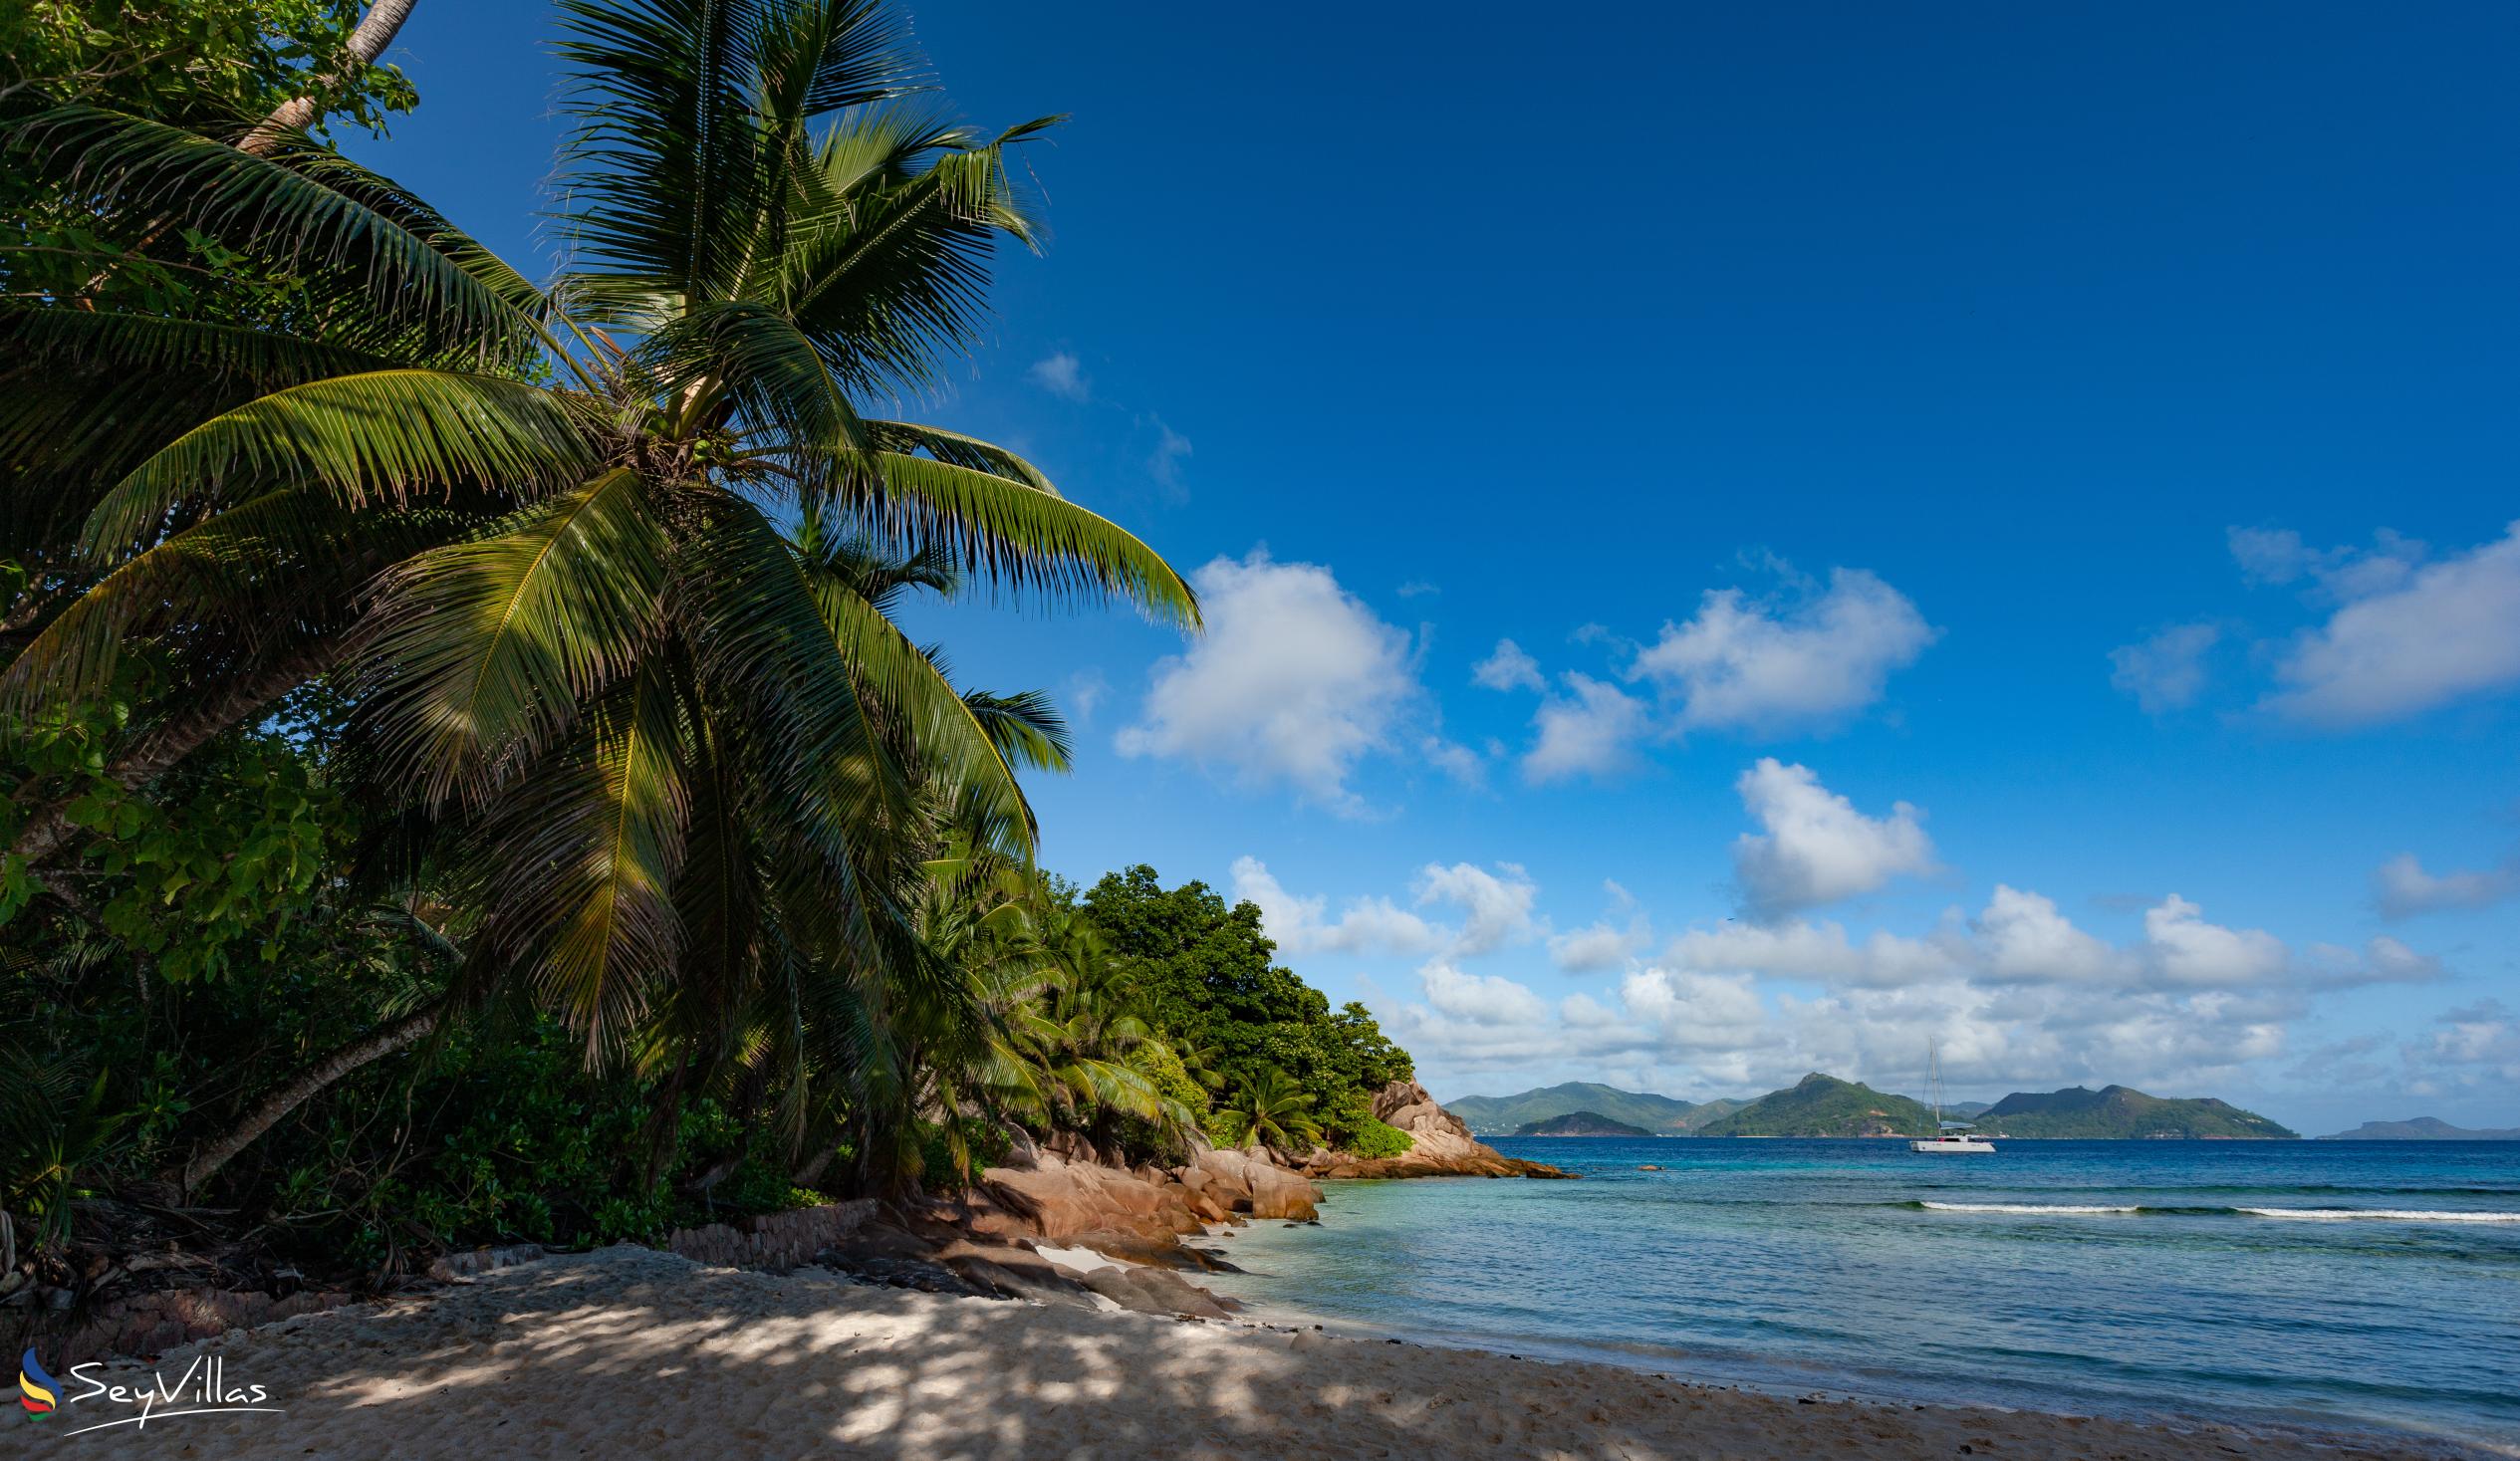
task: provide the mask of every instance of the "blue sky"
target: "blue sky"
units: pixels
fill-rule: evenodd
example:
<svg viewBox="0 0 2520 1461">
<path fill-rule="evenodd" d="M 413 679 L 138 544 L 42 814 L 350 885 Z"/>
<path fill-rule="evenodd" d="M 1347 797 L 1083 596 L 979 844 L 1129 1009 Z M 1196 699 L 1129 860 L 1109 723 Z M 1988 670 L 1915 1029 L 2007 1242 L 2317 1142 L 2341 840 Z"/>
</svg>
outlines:
<svg viewBox="0 0 2520 1461">
<path fill-rule="evenodd" d="M 1049 248 L 1003 266 L 995 338 L 922 412 L 1011 445 L 1202 578 L 1213 630 L 1196 646 L 1126 617 L 972 606 L 922 615 L 972 682 L 1057 691 L 1080 729 L 1078 774 L 1038 789 L 1049 865 L 1083 880 L 1132 861 L 1256 896 L 1301 973 L 1382 1013 L 1440 1096 L 1584 1077 L 1697 1096 L 1763 1091 L 1815 1068 L 1913 1089 L 1933 1035 L 1960 1096 L 2116 1080 L 2165 1094 L 2222 1094 L 2311 1130 L 2427 1111 L 2473 1124 L 2520 1125 L 2519 498 L 2519 128 L 2507 101 L 2520 17 L 2511 7 L 1580 7 L 1374 6 L 1269 15 L 1198 6 L 916 8 L 918 33 L 961 112 L 980 123 L 1072 116 L 1028 160 L 1048 200 Z M 548 18 L 529 6 L 423 0 L 396 50 L 424 102 L 366 155 L 518 260 L 542 258 L 532 218 L 557 132 Z"/>
</svg>

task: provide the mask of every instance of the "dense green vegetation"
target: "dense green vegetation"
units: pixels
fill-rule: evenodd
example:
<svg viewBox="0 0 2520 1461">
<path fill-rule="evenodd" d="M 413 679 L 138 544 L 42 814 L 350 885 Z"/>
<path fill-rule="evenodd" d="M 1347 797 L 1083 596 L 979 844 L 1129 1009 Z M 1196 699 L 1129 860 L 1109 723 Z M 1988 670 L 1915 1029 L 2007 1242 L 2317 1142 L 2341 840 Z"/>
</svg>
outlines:
<svg viewBox="0 0 2520 1461">
<path fill-rule="evenodd" d="M 2217 1098 L 2163 1098 L 2115 1085 L 2096 1092 L 2078 1086 L 2051 1093 L 2017 1093 L 2007 1096 L 1976 1118 L 1982 1130 L 2023 1138 L 2294 1138 L 2298 1134 L 2263 1116 L 2239 1108 Z"/>
<path fill-rule="evenodd" d="M 1515 1137 L 1651 1137 L 1657 1133 L 1641 1127 L 1618 1121 L 1590 1110 L 1581 1110 L 1526 1123 L 1511 1132 Z"/>
<path fill-rule="evenodd" d="M 1325 996 L 1273 961 L 1276 946 L 1261 932 L 1259 909 L 1247 902 L 1229 906 L 1219 893 L 1196 881 L 1166 890 L 1151 867 L 1141 865 L 1107 875 L 1084 895 L 1083 907 L 1142 990 L 1148 1021 L 1201 1057 L 1226 1093 L 1209 1124 L 1212 1136 L 1237 1143 L 1257 1127 L 1272 1145 L 1306 1147 L 1317 1137 L 1373 1156 L 1397 1153 L 1373 1149 L 1408 1139 L 1373 1118 L 1372 1096 L 1390 1082 L 1412 1079 L 1411 1060 L 1386 1038 L 1363 1005 L 1352 1002 L 1334 1011 Z"/>
<path fill-rule="evenodd" d="M 389 1269 L 415 1249 L 500 1238 L 590 1242 L 836 1195 L 948 1188 L 1024 1133 L 1138 1158 L 1179 1152 L 1200 1133 L 1387 1147 L 1360 1095 L 1409 1068 L 1357 1006 L 1339 1011 L 1270 962 L 1253 912 L 1134 870 L 1084 896 L 1037 872 L 1026 778 L 1066 767 L 1067 731 L 1045 696 L 967 686 L 897 626 L 908 601 L 974 595 L 1121 608 L 1195 626 L 1192 593 L 1158 556 L 1000 447 L 873 410 L 925 395 L 983 329 L 991 252 L 1035 233 L 1009 154 L 1048 122 L 988 134 L 950 123 L 887 11 L 821 0 L 588 0 L 563 6 L 571 115 L 553 225 L 569 267 L 535 284 L 387 178 L 349 161 L 307 123 L 372 124 L 413 100 L 398 75 L 356 64 L 353 5 L 177 0 L 140 10 L 90 0 L 11 11 L 0 101 L 0 1245 L 71 1274 L 63 1250 L 142 1212 L 293 1253 Z"/>
<path fill-rule="evenodd" d="M 1935 1130 L 1931 1109 L 1908 1097 L 1880 1093 L 1866 1086 L 1815 1073 L 1791 1088 L 1766 1095 L 1700 1129 L 1703 1136 L 1808 1136 L 1924 1135 Z"/>
<path fill-rule="evenodd" d="M 1479 1134 L 1507 1134 L 1526 1124 L 1578 1111 L 1594 1111 L 1654 1133 L 1691 1131 L 1738 1108 L 1743 1102 L 1722 1098 L 1700 1104 L 1649 1093 L 1635 1093 L 1592 1083 L 1567 1083 L 1507 1096 L 1465 1096 L 1447 1102 L 1445 1106 Z"/>
</svg>

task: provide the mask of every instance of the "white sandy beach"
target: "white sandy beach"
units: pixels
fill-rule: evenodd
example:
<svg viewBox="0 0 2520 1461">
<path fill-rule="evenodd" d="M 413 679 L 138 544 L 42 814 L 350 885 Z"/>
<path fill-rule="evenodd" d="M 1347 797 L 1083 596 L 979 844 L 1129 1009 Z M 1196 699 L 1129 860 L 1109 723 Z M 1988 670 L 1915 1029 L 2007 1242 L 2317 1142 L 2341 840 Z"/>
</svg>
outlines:
<svg viewBox="0 0 2520 1461">
<path fill-rule="evenodd" d="M 848 1284 L 809 1270 L 785 1277 L 696 1266 L 672 1255 L 626 1247 L 505 1269 L 427 1296 L 305 1317 L 178 1350 L 158 1363 L 171 1384 L 195 1356 L 220 1358 L 227 1388 L 261 1384 L 286 1414 L 185 1415 L 73 1436 L 68 1433 L 132 1411 L 90 1399 L 45 1420 L 0 1427 L 0 1450 L 208 1458 L 519 1457 L 550 1458 L 865 1456 L 924 1460 L 1045 1457 L 1745 1458 L 1988 1456 L 2025 1458 L 2363 1457 L 2456 1454 L 2415 1444 L 2327 1447 L 2207 1426 L 2184 1432 L 2040 1414 L 1819 1402 L 1698 1387 L 1634 1371 L 1268 1329 L 936 1296 Z M 126 1363 L 88 1373 L 111 1383 L 147 1383 L 147 1367 Z"/>
</svg>

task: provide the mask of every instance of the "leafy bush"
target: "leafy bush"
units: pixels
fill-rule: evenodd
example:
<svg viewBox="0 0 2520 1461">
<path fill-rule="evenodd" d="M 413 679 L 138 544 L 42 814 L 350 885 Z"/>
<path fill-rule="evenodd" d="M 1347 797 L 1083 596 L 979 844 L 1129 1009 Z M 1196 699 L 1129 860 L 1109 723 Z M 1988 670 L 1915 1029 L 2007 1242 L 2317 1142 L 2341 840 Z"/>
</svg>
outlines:
<svg viewBox="0 0 2520 1461">
<path fill-rule="evenodd" d="M 1413 1147 L 1413 1136 L 1377 1118 L 1368 1117 L 1345 1143 L 1345 1149 L 1361 1157 L 1372 1159 L 1394 1157 L 1405 1153 Z"/>
</svg>

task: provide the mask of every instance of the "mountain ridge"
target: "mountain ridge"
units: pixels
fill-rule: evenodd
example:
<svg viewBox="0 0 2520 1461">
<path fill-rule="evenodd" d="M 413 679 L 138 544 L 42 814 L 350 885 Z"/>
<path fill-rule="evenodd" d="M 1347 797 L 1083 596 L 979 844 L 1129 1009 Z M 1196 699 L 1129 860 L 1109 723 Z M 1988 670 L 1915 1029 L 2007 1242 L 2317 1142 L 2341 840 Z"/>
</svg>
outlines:
<svg viewBox="0 0 2520 1461">
<path fill-rule="evenodd" d="M 2077 1086 L 2046 1093 L 2012 1093 L 1975 1118 L 1990 1133 L 2020 1139 L 2297 1139 L 2299 1134 L 2264 1116 L 2213 1097 L 2161 1097 L 2114 1084 L 2096 1092 Z"/>
<path fill-rule="evenodd" d="M 1591 1110 L 1580 1110 L 1527 1123 L 1517 1128 L 1513 1134 L 1518 1137 L 1541 1138 L 1602 1136 L 1650 1137 L 1655 1134 L 1648 1129 L 1614 1119 Z"/>
<path fill-rule="evenodd" d="M 1514 1136 L 1525 1126 L 1581 1112 L 1641 1129 L 1652 1135 L 1916 1135 L 1933 1130 L 1933 1113 L 1924 1101 L 1814 1072 L 1796 1086 L 1747 1099 L 1723 1098 L 1699 1102 L 1591 1083 L 1571 1082 L 1500 1096 L 1468 1096 L 1444 1103 L 1479 1135 Z M 1985 1133 L 2021 1139 L 2120 1139 L 2147 1137 L 2197 1139 L 2296 1139 L 2300 1133 L 2216 1097 L 2160 1097 L 2114 1083 L 2098 1092 L 2077 1085 L 2050 1092 L 2014 1092 L 1999 1101 L 1949 1101 L 1941 1111 L 1945 1120 L 1977 1122 Z M 2439 1139 L 2520 1139 L 2487 1133 Z M 1746 1120 L 1735 1119 L 1764 1103 L 1764 1112 Z M 2339 1132 L 2337 1139 L 2386 1139 Z"/>
<path fill-rule="evenodd" d="M 2328 1140 L 2520 1140 L 2520 1128 L 2462 1128 L 2432 1116 L 2417 1116 L 2399 1120 L 2368 1120 L 2352 1130 L 2333 1133 L 2315 1139 Z"/>
</svg>

